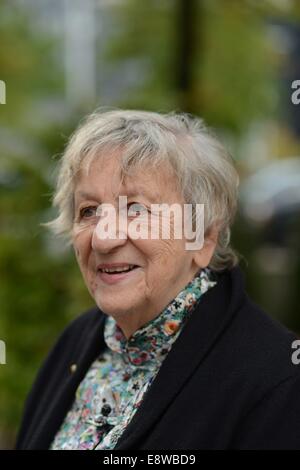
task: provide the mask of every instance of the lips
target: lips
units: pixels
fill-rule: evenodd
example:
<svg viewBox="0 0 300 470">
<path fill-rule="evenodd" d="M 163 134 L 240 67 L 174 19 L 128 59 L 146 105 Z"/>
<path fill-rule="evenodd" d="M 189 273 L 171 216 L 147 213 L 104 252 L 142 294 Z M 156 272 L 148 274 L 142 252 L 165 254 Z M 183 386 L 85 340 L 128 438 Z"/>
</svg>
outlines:
<svg viewBox="0 0 300 470">
<path fill-rule="evenodd" d="M 110 274 L 111 275 L 129 272 L 138 267 L 138 265 L 127 263 L 111 263 L 109 264 L 100 264 L 97 269 L 99 271 L 102 273 Z"/>
<path fill-rule="evenodd" d="M 125 281 L 126 279 L 130 279 L 136 275 L 140 270 L 140 266 L 134 264 L 124 263 L 115 263 L 113 264 L 102 264 L 98 266 L 97 272 L 100 280 L 106 284 L 110 285 L 118 283 L 121 281 Z"/>
</svg>

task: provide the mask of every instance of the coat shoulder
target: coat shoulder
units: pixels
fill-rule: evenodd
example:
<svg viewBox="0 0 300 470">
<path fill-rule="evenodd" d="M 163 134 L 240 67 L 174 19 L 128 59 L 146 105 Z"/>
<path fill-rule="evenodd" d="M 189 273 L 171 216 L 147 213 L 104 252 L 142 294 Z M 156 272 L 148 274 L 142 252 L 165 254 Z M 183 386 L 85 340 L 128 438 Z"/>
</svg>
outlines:
<svg viewBox="0 0 300 470">
<path fill-rule="evenodd" d="M 82 344 L 86 342 L 91 331 L 92 331 L 99 327 L 105 316 L 99 309 L 98 307 L 93 307 L 80 314 L 69 323 L 60 334 L 49 353 L 44 364 L 44 365 L 55 362 L 57 356 L 61 360 L 63 356 L 65 358 L 69 355 L 76 356 L 76 351 L 80 349 Z"/>
<path fill-rule="evenodd" d="M 70 370 L 71 365 L 76 363 L 82 352 L 84 357 L 91 361 L 93 357 L 97 354 L 97 351 L 86 351 L 89 347 L 90 338 L 91 334 L 97 335 L 101 333 L 101 327 L 104 315 L 96 306 L 82 313 L 69 323 L 60 335 L 52 348 L 43 362 L 39 370 L 29 394 L 26 399 L 22 422 L 18 433 L 16 449 L 26 448 L 28 438 L 32 435 L 34 426 L 37 425 L 40 418 L 40 414 L 45 412 L 45 407 L 44 402 L 49 403 L 65 383 L 69 380 Z M 101 339 L 98 344 L 101 348 Z"/>
<path fill-rule="evenodd" d="M 269 384 L 274 386 L 287 378 L 300 376 L 300 366 L 295 365 L 292 359 L 294 351 L 294 343 L 297 339 L 297 335 L 267 313 L 246 295 L 245 301 L 233 321 L 227 339 L 231 345 L 232 352 L 231 357 L 232 363 L 243 372 L 245 377 L 249 378 L 253 377 L 261 379 L 261 383 Z"/>
</svg>

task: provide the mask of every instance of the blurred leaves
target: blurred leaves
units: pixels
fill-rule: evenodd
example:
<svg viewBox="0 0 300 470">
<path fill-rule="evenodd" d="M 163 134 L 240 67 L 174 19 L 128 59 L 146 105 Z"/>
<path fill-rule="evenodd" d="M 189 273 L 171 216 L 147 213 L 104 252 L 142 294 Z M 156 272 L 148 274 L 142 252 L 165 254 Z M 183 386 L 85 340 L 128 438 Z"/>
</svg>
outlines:
<svg viewBox="0 0 300 470">
<path fill-rule="evenodd" d="M 38 11 L 32 7 L 34 3 L 17 0 L 2 0 L 0 7 L 0 78 L 7 83 L 7 105 L 0 107 L 0 306 L 0 338 L 7 343 L 7 366 L 0 366 L 0 430 L 10 444 L 18 426 L 25 397 L 41 363 L 59 333 L 70 320 L 93 304 L 82 281 L 71 250 L 63 250 L 61 243 L 53 239 L 39 224 L 54 216 L 49 206 L 59 156 L 63 151 L 68 137 L 88 108 L 74 109 L 65 102 L 63 59 L 63 37 L 50 37 L 37 26 Z M 121 2 L 105 2 L 103 23 L 109 25 L 108 37 L 102 46 L 102 37 L 98 40 L 98 84 L 110 69 L 109 84 L 114 83 L 113 96 L 117 96 L 109 105 L 160 111 L 182 110 L 201 115 L 210 125 L 220 128 L 235 139 L 241 139 L 253 122 L 270 116 L 277 117 L 276 97 L 278 92 L 277 68 L 280 62 L 270 45 L 266 33 L 266 23 L 273 18 L 299 22 L 300 14 L 299 2 L 292 2 L 289 9 L 282 7 L 278 1 L 265 0 L 188 0 L 193 7 L 192 14 L 187 9 L 187 0 L 155 0 L 148 2 L 137 0 L 125 0 Z M 261 280 L 253 253 L 261 241 L 261 234 L 245 224 L 243 219 L 239 217 L 234 234 L 235 245 L 245 256 L 254 271 L 248 276 L 250 293 L 256 294 L 261 289 Z M 287 315 L 296 310 L 296 293 L 293 289 Z M 99 88 L 99 102 L 106 100 Z M 291 324 L 296 325 L 298 320 L 293 317 Z M 54 106 L 54 117 L 48 110 Z"/>
<path fill-rule="evenodd" d="M 194 3 L 192 14 L 185 17 L 191 23 L 183 28 L 184 1 L 141 2 L 137 0 L 130 0 L 116 4 L 114 14 L 115 33 L 110 41 L 106 58 L 113 61 L 134 60 L 139 61 L 141 80 L 130 91 L 121 105 L 141 108 L 170 110 L 179 108 L 184 104 L 184 110 L 202 115 L 209 124 L 239 133 L 243 132 L 253 120 L 268 115 L 273 109 L 275 84 L 272 53 L 266 41 L 265 22 L 264 16 L 245 2 L 217 0 L 204 1 L 194 0 L 188 3 Z M 190 49 L 194 49 L 191 57 L 192 75 L 189 88 L 181 89 L 177 78 L 182 60 L 179 54 L 187 54 Z M 183 37 L 191 28 L 195 29 L 194 37 L 188 38 Z M 188 41 L 189 49 L 182 48 L 181 44 Z M 187 100 L 182 94 L 190 94 Z"/>
<path fill-rule="evenodd" d="M 5 112 L 0 112 L 0 123 L 15 126 L 19 124 L 26 124 L 26 119 L 33 102 L 36 98 L 61 89 L 61 80 L 58 73 L 59 71 L 51 66 L 54 41 L 39 33 L 38 29 L 30 27 L 34 22 L 34 17 L 35 11 L 31 8 L 25 9 L 20 7 L 20 2 L 13 0 L 2 0 L 1 4 L 0 25 L 1 36 L 0 49 L 1 79 L 5 81 L 7 85 L 7 97 L 10 105 L 5 107 Z"/>
</svg>

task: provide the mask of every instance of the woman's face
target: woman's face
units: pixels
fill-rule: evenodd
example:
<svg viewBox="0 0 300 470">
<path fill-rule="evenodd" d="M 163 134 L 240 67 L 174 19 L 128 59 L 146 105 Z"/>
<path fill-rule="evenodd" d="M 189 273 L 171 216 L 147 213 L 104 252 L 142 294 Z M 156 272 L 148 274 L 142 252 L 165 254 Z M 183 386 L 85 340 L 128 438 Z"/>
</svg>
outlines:
<svg viewBox="0 0 300 470">
<path fill-rule="evenodd" d="M 100 204 L 109 204 L 118 209 L 119 196 L 127 196 L 127 207 L 122 217 L 126 214 L 128 225 L 139 215 L 144 215 L 146 221 L 150 221 L 151 204 L 155 203 L 162 204 L 184 203 L 181 193 L 176 187 L 175 180 L 169 167 L 163 166 L 156 170 L 141 170 L 121 181 L 119 154 L 113 154 L 93 161 L 88 171 L 81 171 L 77 180 L 74 196 L 75 210 L 73 232 L 73 245 L 82 274 L 89 291 L 100 309 L 107 314 L 113 316 L 128 338 L 141 326 L 157 316 L 194 276 L 197 271 L 208 264 L 214 248 L 211 244 L 197 251 L 185 250 L 185 238 L 177 239 L 172 236 L 172 220 L 169 239 L 162 238 L 160 233 L 159 238 L 135 239 L 127 228 L 122 227 L 115 238 L 105 238 L 99 236 L 99 212 Z M 131 265 L 137 266 L 126 274 L 108 274 L 101 271 L 105 266 L 114 269 Z M 154 215 L 151 223 L 155 224 L 163 215 Z M 120 212 L 115 212 L 120 218 Z"/>
</svg>

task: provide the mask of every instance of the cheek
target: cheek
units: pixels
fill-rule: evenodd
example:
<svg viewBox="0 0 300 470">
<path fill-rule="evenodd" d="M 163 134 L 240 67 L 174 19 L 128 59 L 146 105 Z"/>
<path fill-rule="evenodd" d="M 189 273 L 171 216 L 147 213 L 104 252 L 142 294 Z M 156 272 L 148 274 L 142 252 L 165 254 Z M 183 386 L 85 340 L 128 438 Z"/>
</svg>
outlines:
<svg viewBox="0 0 300 470">
<path fill-rule="evenodd" d="M 90 234 L 85 234 L 81 233 L 81 234 L 74 238 L 73 239 L 73 245 L 76 257 L 79 264 L 83 269 L 84 267 L 88 262 L 89 255 L 91 251 L 91 236 L 88 235 Z"/>
<path fill-rule="evenodd" d="M 135 245 L 143 255 L 145 262 L 146 269 L 148 268 L 149 272 L 159 269 L 160 272 L 164 272 L 170 269 L 179 262 L 185 255 L 183 245 L 181 240 L 136 240 Z"/>
<path fill-rule="evenodd" d="M 184 247 L 182 240 L 162 240 L 161 242 L 160 240 L 160 245 L 158 248 L 161 254 L 161 256 L 169 260 L 173 260 L 176 261 L 177 259 L 181 259 L 184 255 L 185 254 Z"/>
<path fill-rule="evenodd" d="M 176 280 L 188 269 L 189 269 L 191 256 L 189 254 L 185 249 L 185 245 L 182 240 L 166 240 L 165 243 L 161 243 L 158 252 L 158 260 L 159 268 L 162 274 L 165 278 Z"/>
</svg>

